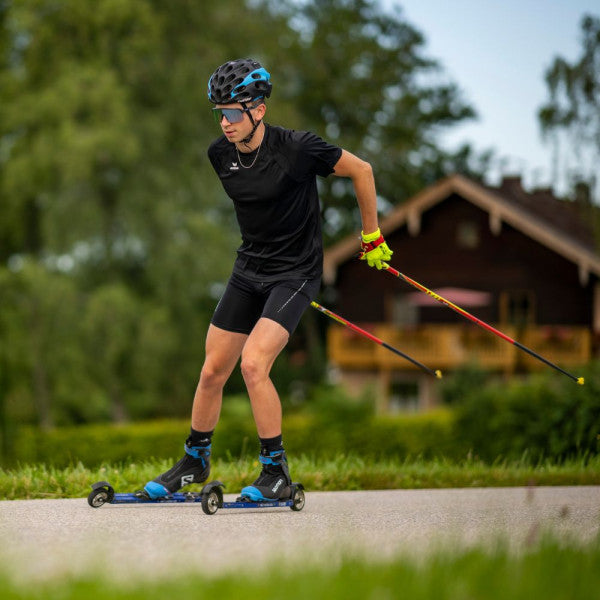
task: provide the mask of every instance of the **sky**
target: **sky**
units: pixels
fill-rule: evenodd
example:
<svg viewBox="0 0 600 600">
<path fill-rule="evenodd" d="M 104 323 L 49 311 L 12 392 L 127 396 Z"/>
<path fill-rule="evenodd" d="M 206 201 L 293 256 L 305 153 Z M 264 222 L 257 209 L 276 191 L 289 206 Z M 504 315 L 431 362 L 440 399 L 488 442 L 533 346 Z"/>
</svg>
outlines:
<svg viewBox="0 0 600 600">
<path fill-rule="evenodd" d="M 549 99 L 544 75 L 556 56 L 560 56 L 571 62 L 581 57 L 580 26 L 584 14 L 600 15 L 600 0 L 386 0 L 381 3 L 387 9 L 400 5 L 404 19 L 425 36 L 424 54 L 440 63 L 449 77 L 461 90 L 463 96 L 477 111 L 479 119 L 454 127 L 443 139 L 443 145 L 454 149 L 462 142 L 470 142 L 477 151 L 494 148 L 498 156 L 507 159 L 502 171 L 498 168 L 490 175 L 490 183 L 497 184 L 502 174 L 522 174 L 526 188 L 551 186 L 552 180 L 552 149 L 549 142 L 543 143 L 536 111 Z"/>
</svg>

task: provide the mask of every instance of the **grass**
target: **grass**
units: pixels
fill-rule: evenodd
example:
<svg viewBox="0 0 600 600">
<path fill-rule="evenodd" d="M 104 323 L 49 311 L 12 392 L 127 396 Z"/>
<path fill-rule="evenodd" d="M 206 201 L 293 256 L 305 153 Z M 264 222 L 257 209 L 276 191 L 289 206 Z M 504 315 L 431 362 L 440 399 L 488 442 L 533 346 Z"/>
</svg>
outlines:
<svg viewBox="0 0 600 600">
<path fill-rule="evenodd" d="M 294 479 L 302 482 L 308 491 L 445 488 L 458 487 L 490 487 L 540 485 L 600 485 L 600 456 L 556 463 L 551 461 L 532 463 L 525 458 L 520 461 L 498 461 L 491 465 L 470 458 L 460 462 L 420 459 L 368 461 L 356 456 L 339 455 L 334 459 L 323 460 L 306 456 L 295 459 L 290 463 Z M 142 487 L 144 483 L 172 466 L 171 461 L 155 460 L 145 462 L 112 465 L 108 464 L 91 469 L 79 464 L 66 468 L 58 468 L 42 464 L 20 466 L 11 470 L 0 469 L 0 500 L 85 497 L 89 492 L 91 483 L 101 480 L 108 480 L 118 492 L 133 491 Z M 213 462 L 211 478 L 219 479 L 226 484 L 226 491 L 235 492 L 255 478 L 259 470 L 258 461 L 251 459 L 239 459 L 228 461 L 218 459 Z"/>
<path fill-rule="evenodd" d="M 516 554 L 500 544 L 493 552 L 477 548 L 463 551 L 437 551 L 428 560 L 420 562 L 405 556 L 384 563 L 347 560 L 338 566 L 327 565 L 303 567 L 282 565 L 258 576 L 230 574 L 226 576 L 213 577 L 190 574 L 156 582 L 119 583 L 94 575 L 64 578 L 59 580 L 16 585 L 7 574 L 0 574 L 0 585 L 3 600 L 80 600 L 105 597 L 115 600 L 158 600 L 164 598 L 209 597 L 221 599 L 260 598 L 298 600 L 326 598 L 347 600 L 409 598 L 413 600 L 462 600 L 466 599 L 491 600 L 531 600 L 538 597 L 547 600 L 586 600 L 597 597 L 600 586 L 600 544 L 598 540 L 585 547 L 564 544 L 549 537 L 523 553 Z"/>
</svg>

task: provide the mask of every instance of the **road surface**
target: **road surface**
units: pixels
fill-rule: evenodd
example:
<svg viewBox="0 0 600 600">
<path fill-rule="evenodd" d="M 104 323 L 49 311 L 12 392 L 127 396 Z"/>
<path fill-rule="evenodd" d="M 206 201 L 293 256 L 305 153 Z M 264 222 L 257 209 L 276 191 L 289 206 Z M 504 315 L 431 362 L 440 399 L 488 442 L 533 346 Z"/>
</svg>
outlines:
<svg viewBox="0 0 600 600">
<path fill-rule="evenodd" d="M 600 533 L 600 486 L 576 487 L 503 488 L 334 492 L 307 492 L 305 510 L 296 513 L 288 509 L 238 510 L 220 510 L 213 516 L 204 515 L 199 504 L 165 505 L 105 505 L 95 510 L 88 506 L 86 499 L 8 501 L 0 502 L 0 569 L 9 569 L 17 581 L 45 580 L 68 575 L 106 574 L 116 580 L 154 579 L 192 572 L 211 574 L 259 570 L 275 564 L 292 566 L 325 563 L 333 567 L 346 556 L 363 557 L 377 562 L 402 553 L 417 559 L 437 549 L 468 547 L 478 544 L 491 547 L 501 539 L 517 552 L 534 543 L 542 532 L 550 530 L 566 542 L 587 543 Z M 226 494 L 225 500 L 233 500 L 236 496 Z"/>
</svg>

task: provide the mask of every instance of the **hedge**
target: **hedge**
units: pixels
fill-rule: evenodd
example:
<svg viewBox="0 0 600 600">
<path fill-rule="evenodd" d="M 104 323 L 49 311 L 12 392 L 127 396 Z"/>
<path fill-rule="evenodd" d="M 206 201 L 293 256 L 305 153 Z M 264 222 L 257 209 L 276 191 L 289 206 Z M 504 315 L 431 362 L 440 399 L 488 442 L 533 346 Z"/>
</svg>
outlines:
<svg viewBox="0 0 600 600">
<path fill-rule="evenodd" d="M 305 414 L 292 415 L 284 418 L 284 441 L 288 454 L 326 457 L 333 457 L 342 453 L 372 457 L 451 456 L 456 454 L 452 414 L 445 409 L 420 415 L 385 417 L 373 417 L 350 426 L 342 419 L 336 424 Z M 164 420 L 123 425 L 99 424 L 64 428 L 43 432 L 31 427 L 21 428 L 15 435 L 13 453 L 4 461 L 5 465 L 43 463 L 61 467 L 80 462 L 87 467 L 96 467 L 103 463 L 135 462 L 152 458 L 164 459 L 179 458 L 183 451 L 183 444 L 189 431 L 188 421 Z M 233 459 L 257 454 L 259 449 L 257 435 L 252 418 L 230 418 L 221 418 L 213 439 L 213 455 Z"/>
<path fill-rule="evenodd" d="M 284 443 L 289 454 L 328 458 L 343 454 L 377 458 L 442 457 L 453 461 L 470 455 L 491 463 L 499 459 L 560 460 L 597 455 L 600 449 L 600 363 L 594 363 L 578 372 L 587 382 L 581 387 L 566 377 L 549 373 L 524 379 L 512 378 L 508 383 L 469 373 L 458 374 L 450 387 L 451 406 L 423 414 L 375 416 L 373 399 L 351 400 L 338 388 L 327 386 L 318 387 L 303 406 L 286 405 L 284 421 Z M 1 460 L 4 467 L 18 463 L 41 463 L 63 466 L 79 463 L 92 468 L 103 463 L 179 458 L 189 430 L 189 421 L 164 420 L 124 425 L 99 424 L 65 428 L 46 432 L 30 427 L 23 427 L 11 432 L 11 452 Z M 214 457 L 232 458 L 252 456 L 258 452 L 258 440 L 248 400 L 244 397 L 229 397 L 224 400 L 221 420 L 213 438 Z"/>
<path fill-rule="evenodd" d="M 517 458 L 527 455 L 533 462 L 550 458 L 555 460 L 594 455 L 600 450 L 600 364 L 595 363 L 577 371 L 578 375 L 585 376 L 585 385 L 581 386 L 564 376 L 549 374 L 540 375 L 521 380 L 516 379 L 506 384 L 489 383 L 476 390 L 470 390 L 460 401 L 455 402 L 456 410 L 455 430 L 463 442 L 485 461 L 496 460 L 500 457 Z"/>
</svg>

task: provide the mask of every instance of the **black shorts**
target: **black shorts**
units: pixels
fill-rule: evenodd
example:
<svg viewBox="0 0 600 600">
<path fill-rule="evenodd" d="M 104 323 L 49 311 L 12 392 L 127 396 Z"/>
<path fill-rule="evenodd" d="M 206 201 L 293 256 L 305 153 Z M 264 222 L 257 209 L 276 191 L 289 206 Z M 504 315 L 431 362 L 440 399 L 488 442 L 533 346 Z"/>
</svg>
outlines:
<svg viewBox="0 0 600 600">
<path fill-rule="evenodd" d="M 314 279 L 297 279 L 277 281 L 262 282 L 250 280 L 234 273 L 230 278 L 225 291 L 215 310 L 211 321 L 213 325 L 225 330 L 239 333 L 250 334 L 255 325 L 260 318 L 267 318 L 276 322 L 283 326 L 291 335 L 295 329 L 304 311 L 317 294 L 320 288 L 320 278 Z"/>
</svg>

